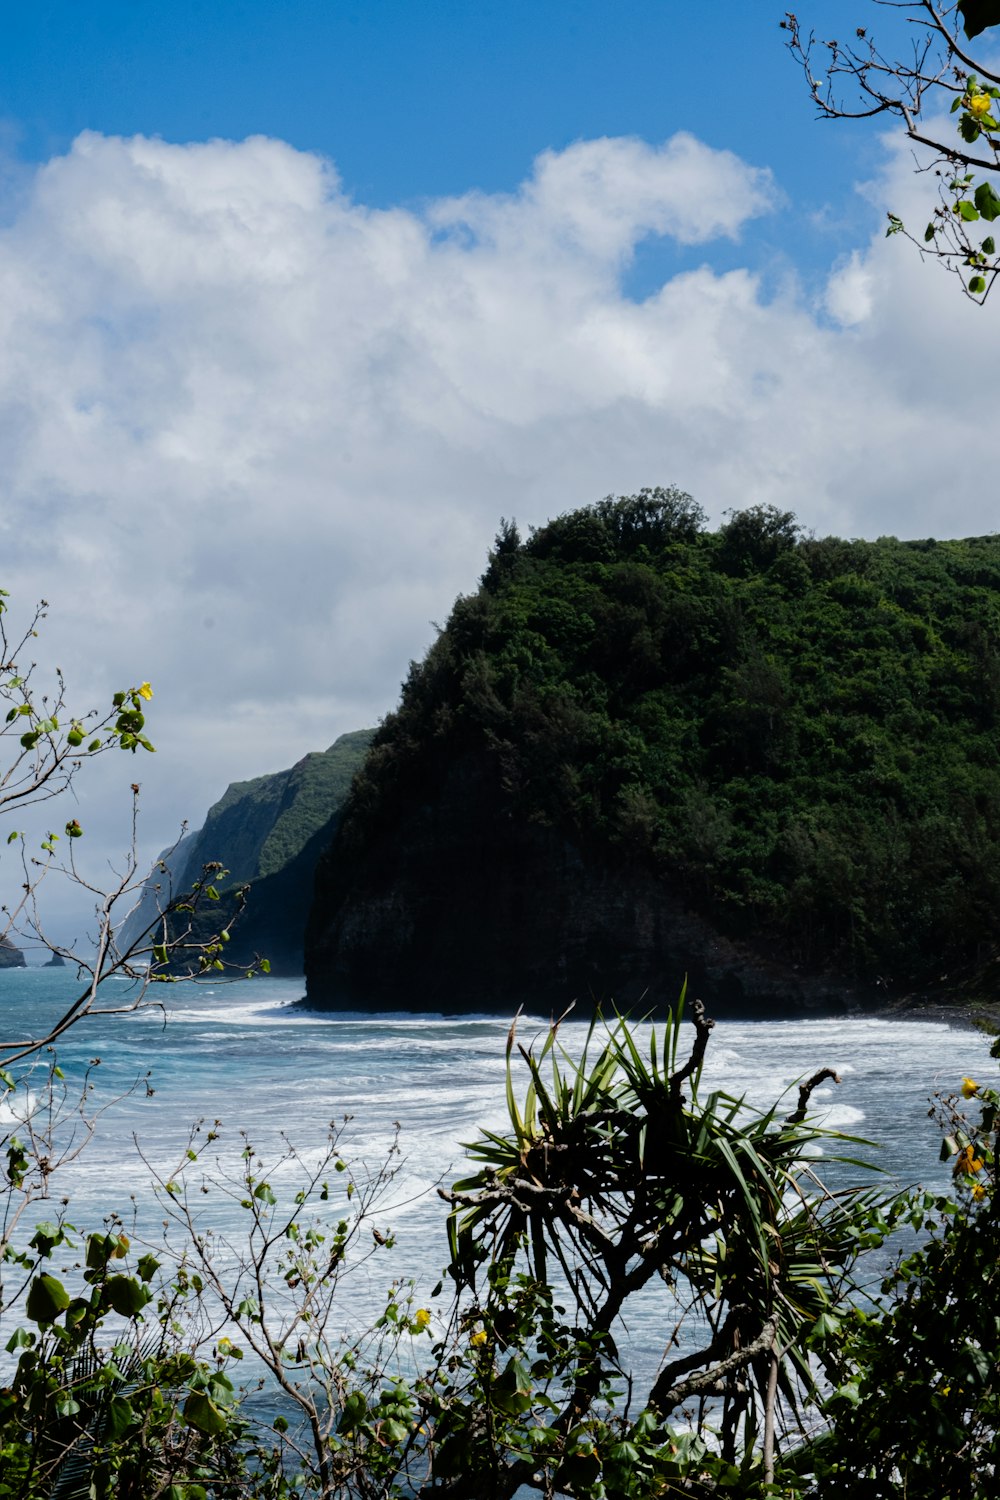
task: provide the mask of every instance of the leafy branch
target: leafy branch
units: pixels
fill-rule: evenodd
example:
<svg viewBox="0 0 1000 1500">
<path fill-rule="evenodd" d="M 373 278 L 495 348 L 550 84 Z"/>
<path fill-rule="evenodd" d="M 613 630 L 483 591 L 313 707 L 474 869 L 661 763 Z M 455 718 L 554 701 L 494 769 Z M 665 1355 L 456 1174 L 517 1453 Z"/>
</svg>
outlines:
<svg viewBox="0 0 1000 1500">
<path fill-rule="evenodd" d="M 787 33 L 787 47 L 803 71 L 809 94 L 821 118 L 839 120 L 871 119 L 886 116 L 899 121 L 912 144 L 921 149 L 917 170 L 934 174 L 939 200 L 922 234 L 913 234 L 895 212 L 889 212 L 887 235 L 900 234 L 960 277 L 964 291 L 972 300 L 985 301 L 1000 269 L 995 234 L 974 229 L 975 224 L 991 224 L 1000 214 L 1000 198 L 993 180 L 1000 169 L 1000 76 L 970 53 L 965 42 L 1000 24 L 1000 12 L 991 0 L 960 0 L 957 5 L 941 6 L 933 0 L 874 0 L 901 14 L 912 27 L 908 52 L 900 58 L 882 50 L 867 26 L 857 26 L 851 40 L 822 39 L 803 30 L 795 12 L 788 11 L 780 24 Z"/>
</svg>

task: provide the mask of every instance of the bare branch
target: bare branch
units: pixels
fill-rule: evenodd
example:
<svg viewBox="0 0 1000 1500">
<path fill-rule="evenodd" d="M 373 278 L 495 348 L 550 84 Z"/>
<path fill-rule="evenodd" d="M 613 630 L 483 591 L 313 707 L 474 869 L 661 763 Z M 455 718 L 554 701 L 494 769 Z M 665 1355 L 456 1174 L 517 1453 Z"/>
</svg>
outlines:
<svg viewBox="0 0 1000 1500">
<path fill-rule="evenodd" d="M 676 1103 L 680 1100 L 680 1090 L 682 1082 L 700 1068 L 703 1062 L 709 1039 L 715 1024 L 714 1020 L 706 1017 L 704 1003 L 699 999 L 695 999 L 692 1006 L 696 1034 L 691 1053 L 686 1064 L 671 1076 L 670 1083 L 671 1096 Z"/>
<path fill-rule="evenodd" d="M 831 1080 L 837 1084 L 841 1084 L 841 1079 L 834 1069 L 825 1067 L 816 1072 L 807 1081 L 800 1085 L 796 1108 L 786 1118 L 788 1124 L 798 1124 L 803 1120 L 813 1091 L 822 1083 L 827 1080 Z"/>
</svg>

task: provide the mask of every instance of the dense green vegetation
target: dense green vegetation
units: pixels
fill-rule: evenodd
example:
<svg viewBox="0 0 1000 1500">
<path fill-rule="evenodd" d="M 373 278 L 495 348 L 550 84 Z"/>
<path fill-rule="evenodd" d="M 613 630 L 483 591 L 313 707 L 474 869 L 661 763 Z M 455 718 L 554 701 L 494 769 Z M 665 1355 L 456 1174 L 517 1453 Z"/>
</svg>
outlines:
<svg viewBox="0 0 1000 1500">
<path fill-rule="evenodd" d="M 792 516 L 763 505 L 733 514 L 719 530 L 708 531 L 696 502 L 676 490 L 652 490 L 565 514 L 522 540 L 514 524 L 503 523 L 478 592 L 458 600 L 445 630 L 404 685 L 401 706 L 382 726 L 345 812 L 337 858 L 363 847 L 439 781 L 444 768 L 469 751 L 491 758 L 512 816 L 555 825 L 583 849 L 650 868 L 726 931 L 764 942 L 805 968 L 830 969 L 898 986 L 986 966 L 996 935 L 1000 880 L 1000 539 L 848 541 L 802 535 Z"/>
<path fill-rule="evenodd" d="M 197 915 L 185 914 L 173 921 L 176 932 L 181 921 L 190 922 L 189 944 L 194 951 L 207 941 L 210 928 L 228 920 L 237 908 L 236 892 L 247 885 L 246 907 L 233 927 L 226 957 L 231 962 L 250 965 L 257 953 L 266 957 L 274 972 L 302 972 L 302 935 L 312 896 L 313 873 L 321 853 L 331 839 L 341 807 L 371 739 L 371 730 L 344 733 L 327 751 L 310 753 L 286 770 L 231 784 L 209 811 L 203 827 L 160 856 L 176 891 L 201 877 L 204 866 L 219 866 L 224 873 L 212 877 L 219 892 L 220 906 Z M 162 872 L 147 892 L 125 934 L 139 933 L 152 919 L 166 882 Z"/>
<path fill-rule="evenodd" d="M 10 1274 L 2 1311 L 16 1365 L 0 1395 L 0 1494 L 11 1500 L 375 1500 L 511 1500 L 524 1492 L 598 1500 L 731 1496 L 751 1500 L 993 1500 L 998 1450 L 995 1140 L 1000 1094 L 972 1079 L 938 1104 L 954 1175 L 948 1192 L 894 1195 L 824 1186 L 816 1160 L 857 1146 L 809 1120 L 810 1096 L 833 1072 L 823 1067 L 765 1112 L 699 1083 L 712 1023 L 695 1004 L 692 1048 L 681 1050 L 676 1015 L 644 1035 L 621 1020 L 593 1027 L 581 1056 L 565 1052 L 556 1022 L 533 1049 L 508 1036 L 507 1118 L 473 1144 L 471 1174 L 449 1192 L 447 1272 L 420 1307 L 411 1282 L 392 1280 L 382 1316 L 360 1331 L 350 1316 L 347 1279 L 392 1249 L 393 1155 L 375 1171 L 344 1161 L 336 1136 L 266 1161 L 247 1143 L 236 1165 L 215 1151 L 222 1125 L 199 1122 L 169 1176 L 153 1172 L 166 1230 L 153 1246 L 133 1243 L 116 1216 L 86 1235 L 60 1217 L 15 1236 L 18 1209 L 38 1198 L 43 1162 L 26 1142 L 8 1137 L 3 1256 Z M 616 1342 L 636 1296 L 657 1297 L 668 1347 L 651 1380 L 629 1376 Z M 898 1263 L 879 1292 L 855 1278 L 858 1257 L 903 1221 L 930 1231 L 923 1246 Z M 205 1202 L 220 1197 L 244 1213 L 245 1234 L 206 1233 Z M 252 1354 L 272 1381 L 270 1400 L 256 1407 L 239 1368 Z M 15 1102 L 18 1085 L 0 1074 L 3 1102 Z"/>
<path fill-rule="evenodd" d="M 290 769 L 230 785 L 221 799 L 211 807 L 190 858 L 199 864 L 211 859 L 223 862 L 233 883 L 243 883 L 275 874 L 300 852 L 311 837 L 329 820 L 332 812 L 343 800 L 370 739 L 370 731 L 362 730 L 340 736 L 328 750 L 307 754 Z"/>
<path fill-rule="evenodd" d="M 78 959 L 82 989 L 64 1014 L 33 1037 L 0 1039 L 0 1338 L 9 1360 L 0 1392 L 0 1495 L 10 1500 L 371 1500 L 511 1500 L 525 1489 L 587 1500 L 644 1500 L 651 1496 L 898 1500 L 993 1500 L 998 1450 L 996 1141 L 1000 1093 L 970 1077 L 937 1104 L 953 1184 L 939 1195 L 828 1188 L 818 1168 L 857 1144 L 819 1127 L 807 1114 L 814 1091 L 834 1074 L 824 1066 L 765 1111 L 700 1083 L 713 1023 L 695 1000 L 689 1050 L 675 1009 L 655 1028 L 595 1020 L 581 1050 L 567 1051 L 558 1021 L 526 1048 L 508 1031 L 507 1114 L 471 1146 L 470 1175 L 442 1195 L 449 1205 L 446 1271 L 421 1308 L 413 1284 L 394 1276 L 375 1326 L 357 1328 L 345 1281 L 394 1248 L 388 1218 L 413 1200 L 400 1192 L 398 1141 L 380 1166 L 345 1161 L 336 1129 L 299 1149 L 283 1131 L 276 1156 L 266 1161 L 242 1132 L 235 1153 L 220 1120 L 196 1122 L 170 1167 L 146 1162 L 163 1216 L 153 1244 L 141 1240 L 109 1203 L 98 1228 L 73 1227 L 65 1177 L 108 1105 L 92 1100 L 90 1070 L 73 1086 L 57 1063 L 53 1042 L 100 1008 L 103 986 L 153 956 L 131 1001 L 118 990 L 112 1012 L 143 1006 L 173 956 L 157 934 L 122 952 L 112 918 L 137 888 L 133 861 L 104 894 L 98 957 Z M 23 731 L 1 784 L 0 811 L 73 779 L 78 745 L 50 716 L 51 728 Z M 649 1384 L 630 1374 L 617 1349 L 617 1321 L 637 1295 L 659 1297 L 668 1352 Z M 928 1235 L 859 1306 L 858 1257 L 903 1219 Z M 122 745 L 151 691 L 146 683 L 114 702 L 97 745 Z M 216 1232 L 206 1215 L 214 1200 L 243 1216 L 244 1233 Z M 378 776 L 403 764 L 385 743 L 375 765 Z M 636 501 L 597 511 L 603 525 L 621 520 Z M 255 1370 L 239 1381 L 248 1354 L 271 1392 L 261 1405 Z M 639 497 L 659 513 L 681 497 Z M 788 531 L 787 519 L 756 512 L 757 521 Z M 179 899 L 196 918 L 200 896 L 205 890 Z M 56 870 L 56 836 L 41 845 Z M 14 670 L 7 697 L 24 687 Z"/>
</svg>

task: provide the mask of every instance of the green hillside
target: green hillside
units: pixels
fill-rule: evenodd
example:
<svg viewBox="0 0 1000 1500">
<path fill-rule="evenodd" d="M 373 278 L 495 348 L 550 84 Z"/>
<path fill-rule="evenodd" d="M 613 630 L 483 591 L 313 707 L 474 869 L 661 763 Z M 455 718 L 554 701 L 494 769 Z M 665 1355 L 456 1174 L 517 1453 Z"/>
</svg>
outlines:
<svg viewBox="0 0 1000 1500">
<path fill-rule="evenodd" d="M 461 766 L 474 767 L 477 787 L 496 790 L 492 833 L 476 829 L 476 809 L 469 807 L 469 837 L 495 837 L 504 820 L 556 833 L 578 853 L 583 866 L 642 872 L 726 934 L 805 970 L 836 972 L 890 988 L 936 982 L 957 968 L 968 974 L 993 953 L 1000 903 L 1000 539 L 848 541 L 802 535 L 792 516 L 761 505 L 735 514 L 717 531 L 706 530 L 699 506 L 678 491 L 652 490 L 566 514 L 524 539 L 504 522 L 478 591 L 458 600 L 445 630 L 405 683 L 400 707 L 382 726 L 348 804 L 309 931 L 318 991 L 364 966 L 358 923 L 394 894 L 391 851 L 414 807 L 433 804 Z M 427 877 L 446 893 L 448 871 L 429 870 Z"/>
<path fill-rule="evenodd" d="M 371 740 L 371 731 L 364 730 L 343 735 L 326 751 L 309 753 L 290 769 L 231 784 L 206 815 L 205 823 L 188 852 L 189 868 L 196 868 L 210 859 L 221 863 L 229 870 L 229 883 L 240 884 L 275 874 L 297 855 L 310 837 L 322 827 L 347 794 L 353 776 Z"/>
<path fill-rule="evenodd" d="M 257 953 L 268 958 L 274 972 L 300 973 L 302 969 L 302 935 L 312 895 L 313 876 L 318 857 L 333 835 L 335 821 L 371 739 L 370 729 L 343 734 L 327 751 L 310 753 L 290 769 L 231 785 L 209 811 L 203 827 L 183 840 L 170 864 L 175 891 L 196 880 L 205 864 L 218 862 L 229 874 L 218 884 L 223 905 L 205 908 L 193 919 L 193 940 L 204 938 L 218 926 L 220 913 L 232 910 L 234 888 L 250 884 L 247 909 L 235 928 L 225 957 L 239 964 L 249 964 Z M 136 930 L 156 912 L 151 892 L 129 930 Z"/>
</svg>

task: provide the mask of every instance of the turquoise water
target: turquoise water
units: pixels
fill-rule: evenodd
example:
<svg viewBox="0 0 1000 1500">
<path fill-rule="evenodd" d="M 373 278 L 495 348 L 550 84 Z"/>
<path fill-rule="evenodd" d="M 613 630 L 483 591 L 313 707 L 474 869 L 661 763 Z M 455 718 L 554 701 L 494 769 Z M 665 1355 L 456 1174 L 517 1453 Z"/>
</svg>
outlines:
<svg viewBox="0 0 1000 1500">
<path fill-rule="evenodd" d="M 398 1170 L 377 1212 L 376 1223 L 395 1234 L 396 1250 L 364 1268 L 343 1311 L 345 1328 L 372 1316 L 393 1277 L 414 1277 L 423 1293 L 437 1280 L 446 1257 L 445 1208 L 435 1190 L 463 1173 L 462 1143 L 474 1139 L 479 1127 L 504 1128 L 504 1048 L 510 1018 L 309 1014 L 294 1005 L 302 993 L 302 981 L 258 980 L 227 985 L 170 987 L 166 1009 L 85 1021 L 60 1042 L 59 1059 L 71 1097 L 96 1057 L 89 1110 L 104 1109 L 89 1144 L 53 1176 L 53 1203 L 38 1210 L 46 1218 L 68 1196 L 67 1213 L 79 1227 L 96 1227 L 114 1209 L 154 1244 L 162 1233 L 163 1215 L 150 1190 L 150 1170 L 168 1178 L 182 1160 L 193 1121 L 221 1121 L 214 1171 L 238 1170 L 243 1131 L 264 1158 L 277 1160 L 291 1141 L 306 1164 L 319 1162 L 330 1121 L 339 1123 L 341 1153 L 352 1162 L 379 1166 L 399 1136 Z M 813 1102 L 830 1125 L 881 1143 L 875 1158 L 893 1182 L 944 1181 L 948 1170 L 938 1162 L 938 1132 L 926 1114 L 931 1091 L 957 1089 L 964 1074 L 983 1079 L 996 1075 L 986 1037 L 939 1023 L 842 1019 L 718 1024 L 709 1047 L 704 1081 L 763 1105 L 821 1066 L 833 1066 L 844 1081 L 819 1090 Z M 0 1027 L 7 1038 L 35 1029 L 76 993 L 70 971 L 0 971 Z M 663 1352 L 663 1316 L 655 1301 L 634 1317 L 629 1335 L 636 1364 L 655 1367 Z M 241 1229 L 238 1203 L 214 1192 L 204 1196 L 204 1222 L 235 1237 Z M 519 1027 L 525 1041 L 544 1026 L 541 1017 L 525 1017 Z M 569 1047 L 581 1038 L 585 1023 L 568 1021 L 563 1030 Z M 81 1144 L 81 1127 L 70 1119 L 61 1138 Z M 274 1180 L 289 1188 L 297 1170 L 286 1163 Z M 338 1217 L 344 1205 L 331 1203 L 330 1217 Z"/>
</svg>

